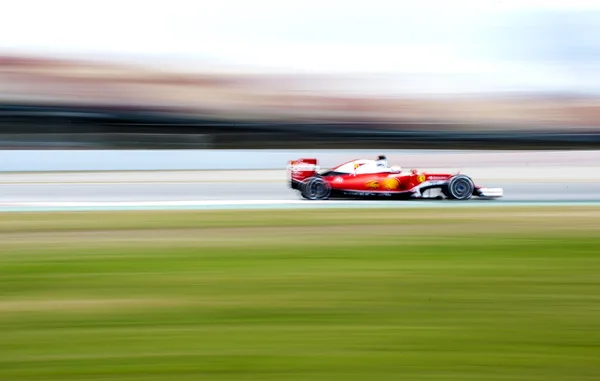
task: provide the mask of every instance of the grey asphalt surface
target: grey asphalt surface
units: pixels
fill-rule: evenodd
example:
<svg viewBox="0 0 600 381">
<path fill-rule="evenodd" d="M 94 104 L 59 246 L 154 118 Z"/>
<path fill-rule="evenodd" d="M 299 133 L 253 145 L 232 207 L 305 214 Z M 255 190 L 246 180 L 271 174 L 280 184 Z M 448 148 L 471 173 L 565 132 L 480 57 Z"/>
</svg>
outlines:
<svg viewBox="0 0 600 381">
<path fill-rule="evenodd" d="M 123 202 L 158 201 L 201 201 L 216 200 L 220 201 L 241 200 L 297 200 L 299 196 L 282 182 L 200 182 L 180 183 L 158 182 L 156 183 L 127 183 L 63 184 L 59 183 L 51 184 L 38 183 L 30 184 L 0 184 L 0 203 L 39 202 Z M 490 187 L 504 187 L 505 197 L 499 200 L 520 201 L 600 201 L 600 182 L 551 182 L 547 183 L 535 182 L 515 182 L 500 181 L 484 184 Z"/>
</svg>

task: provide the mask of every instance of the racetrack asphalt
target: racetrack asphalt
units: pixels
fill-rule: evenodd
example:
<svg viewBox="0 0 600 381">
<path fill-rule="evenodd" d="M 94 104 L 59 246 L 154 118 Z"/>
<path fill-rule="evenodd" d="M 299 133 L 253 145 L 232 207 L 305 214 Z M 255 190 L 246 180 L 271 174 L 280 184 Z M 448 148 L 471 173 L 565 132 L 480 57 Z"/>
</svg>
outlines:
<svg viewBox="0 0 600 381">
<path fill-rule="evenodd" d="M 184 207 L 185 203 L 230 204 L 263 206 L 284 205 L 288 202 L 296 204 L 300 198 L 297 193 L 290 189 L 281 174 L 266 176 L 260 180 L 250 178 L 237 181 L 225 173 L 201 182 L 196 174 L 192 175 L 180 174 L 176 177 L 147 176 L 143 181 L 136 180 L 135 175 L 120 173 L 110 174 L 111 178 L 99 178 L 99 174 L 80 174 L 74 175 L 56 174 L 52 177 L 47 174 L 12 175 L 4 178 L 0 185 L 0 210 L 4 211 L 29 209 L 40 206 L 59 208 L 62 203 L 65 208 L 68 203 L 83 206 L 96 203 L 119 203 L 112 209 L 118 209 L 143 203 L 174 203 Z M 491 176 L 481 185 L 504 188 L 505 196 L 501 199 L 491 201 L 500 204 L 517 202 L 521 203 L 545 201 L 551 203 L 578 202 L 589 202 L 600 203 L 600 180 L 582 178 L 565 181 L 547 181 L 520 179 L 507 180 L 500 177 L 496 179 Z M 312 201 L 302 201 L 307 204 Z M 108 208 L 99 206 L 98 209 Z M 229 206 L 230 210 L 236 206 Z"/>
</svg>

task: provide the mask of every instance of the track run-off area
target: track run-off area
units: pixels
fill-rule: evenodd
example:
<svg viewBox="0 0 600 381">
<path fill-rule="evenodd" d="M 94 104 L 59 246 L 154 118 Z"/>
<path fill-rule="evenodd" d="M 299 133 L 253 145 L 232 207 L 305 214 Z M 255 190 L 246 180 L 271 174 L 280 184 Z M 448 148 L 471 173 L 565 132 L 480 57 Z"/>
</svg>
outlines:
<svg viewBox="0 0 600 381">
<path fill-rule="evenodd" d="M 414 168 L 428 172 L 462 173 L 471 177 L 477 185 L 504 188 L 504 197 L 500 199 L 459 201 L 440 200 L 382 201 L 342 200 L 310 201 L 301 199 L 299 195 L 288 187 L 287 161 L 303 157 L 317 157 L 322 170 L 358 157 L 375 157 L 376 151 L 339 151 L 325 152 L 298 151 L 224 152 L 218 151 L 123 152 L 95 152 L 79 151 L 54 153 L 50 152 L 4 152 L 4 164 L 0 168 L 0 212 L 29 211 L 199 209 L 348 208 L 382 207 L 391 208 L 506 206 L 513 205 L 583 205 L 600 204 L 600 151 L 396 151 L 387 153 L 390 165 L 400 165 L 405 171 Z"/>
<path fill-rule="evenodd" d="M 501 199 L 489 200 L 472 199 L 468 201 L 430 200 L 342 200 L 310 201 L 301 199 L 299 195 L 288 187 L 286 171 L 180 171 L 32 173 L 16 173 L 4 174 L 0 180 L 0 212 L 32 211 L 126 210 L 270 209 L 327 208 L 382 208 L 511 206 L 520 205 L 600 205 L 600 167 L 572 168 L 553 168 L 541 169 L 495 168 L 475 168 L 461 172 L 471 176 L 476 183 L 486 186 L 503 188 L 505 196 Z"/>
</svg>

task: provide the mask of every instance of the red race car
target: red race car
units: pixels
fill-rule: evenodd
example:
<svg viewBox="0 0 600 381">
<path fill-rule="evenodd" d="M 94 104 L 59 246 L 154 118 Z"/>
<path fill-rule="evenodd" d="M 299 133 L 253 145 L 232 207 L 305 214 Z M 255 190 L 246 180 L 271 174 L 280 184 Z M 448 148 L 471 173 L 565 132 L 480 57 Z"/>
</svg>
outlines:
<svg viewBox="0 0 600 381">
<path fill-rule="evenodd" d="M 476 185 L 471 178 L 464 174 L 436 173 L 427 173 L 413 169 L 407 172 L 398 167 L 389 167 L 385 156 L 379 156 L 377 160 L 363 159 L 354 160 L 337 166 L 329 170 L 320 172 L 317 158 L 306 158 L 290 161 L 288 166 L 290 183 L 291 188 L 298 191 L 303 198 L 310 200 L 323 200 L 333 198 L 373 198 L 424 199 L 442 199 L 467 200 L 473 197 L 486 198 L 497 198 L 503 196 L 503 188 L 486 188 Z"/>
</svg>

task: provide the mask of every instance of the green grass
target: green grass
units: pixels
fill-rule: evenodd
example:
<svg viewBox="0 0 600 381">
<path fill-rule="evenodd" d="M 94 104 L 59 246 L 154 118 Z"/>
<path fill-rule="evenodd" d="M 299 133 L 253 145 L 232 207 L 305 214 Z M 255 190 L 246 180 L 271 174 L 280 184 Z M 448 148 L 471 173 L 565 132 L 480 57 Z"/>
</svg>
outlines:
<svg viewBox="0 0 600 381">
<path fill-rule="evenodd" d="M 0 380 L 388 380 L 600 380 L 600 208 L 546 208 L 356 211 L 181 212 L 37 214 L 0 214 Z"/>
</svg>

